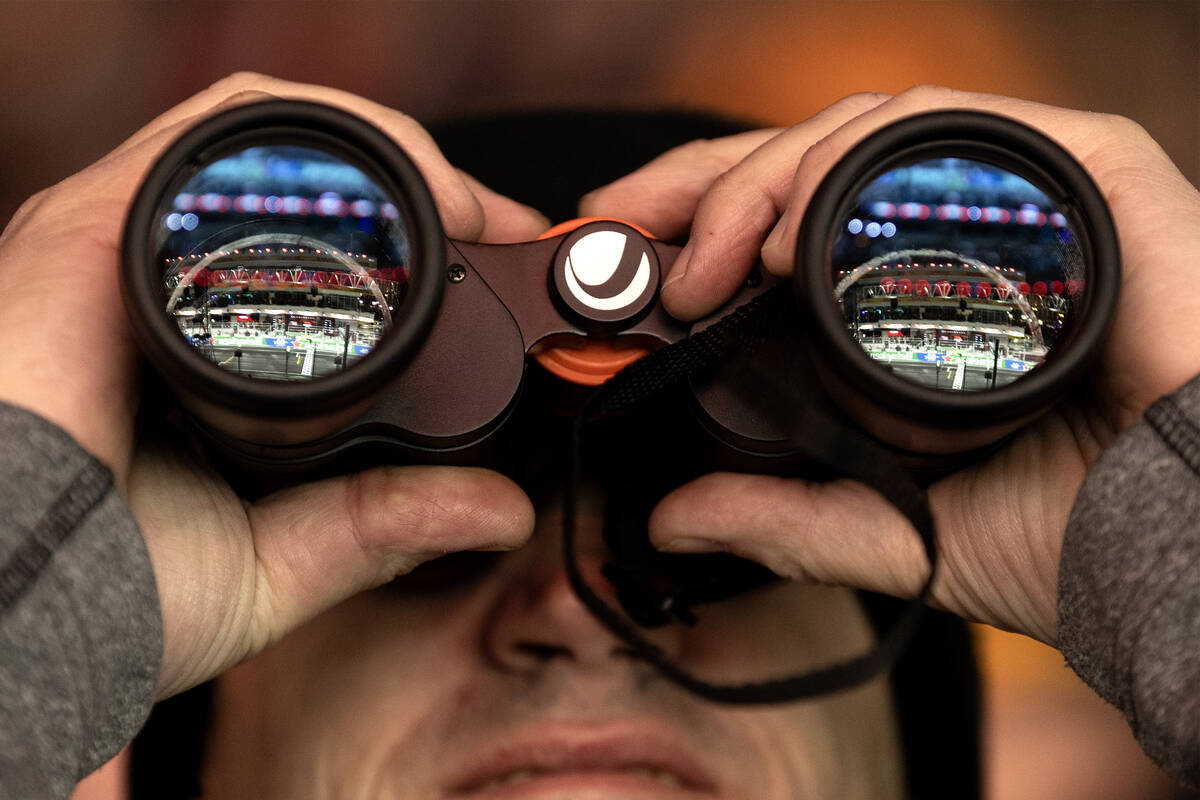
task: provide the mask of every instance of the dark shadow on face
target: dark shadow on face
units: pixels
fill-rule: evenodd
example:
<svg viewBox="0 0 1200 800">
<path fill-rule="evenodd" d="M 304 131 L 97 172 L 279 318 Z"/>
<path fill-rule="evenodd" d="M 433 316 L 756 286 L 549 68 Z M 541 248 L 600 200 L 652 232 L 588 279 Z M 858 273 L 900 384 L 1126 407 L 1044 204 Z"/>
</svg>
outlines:
<svg viewBox="0 0 1200 800">
<path fill-rule="evenodd" d="M 904 793 L 899 744 L 888 686 L 882 682 L 822 700 L 749 710 L 718 706 L 687 695 L 638 662 L 579 604 L 567 582 L 558 549 L 559 512 L 551 506 L 540 511 L 534 540 L 522 550 L 502 556 L 458 555 L 419 568 L 414 575 L 349 600 L 218 680 L 204 781 L 206 798 L 318 798 L 348 796 L 415 798 L 551 797 L 590 792 L 589 797 L 896 798 Z M 714 674 L 750 673 L 775 658 L 797 669 L 864 650 L 874 636 L 854 594 L 845 590 L 783 583 L 743 597 L 727 614 L 741 624 L 707 628 L 702 635 L 679 626 L 650 635 L 666 651 Z M 594 504 L 581 521 L 583 569 L 594 575 L 605 553 Z"/>
</svg>

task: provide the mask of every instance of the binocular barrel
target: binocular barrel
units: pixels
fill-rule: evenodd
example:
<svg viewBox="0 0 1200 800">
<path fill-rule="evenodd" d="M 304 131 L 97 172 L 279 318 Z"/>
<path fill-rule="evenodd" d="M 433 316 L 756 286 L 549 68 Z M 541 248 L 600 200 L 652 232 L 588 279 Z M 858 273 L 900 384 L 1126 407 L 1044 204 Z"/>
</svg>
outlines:
<svg viewBox="0 0 1200 800">
<path fill-rule="evenodd" d="M 694 327 L 671 319 L 658 302 L 658 288 L 680 249 L 618 222 L 592 221 L 547 239 L 507 246 L 447 241 L 429 191 L 414 164 L 390 138 L 359 117 L 330 107 L 298 101 L 269 101 L 235 108 L 199 123 L 164 152 L 137 194 L 124 231 L 122 289 L 139 345 L 185 409 L 218 444 L 269 471 L 277 465 L 312 463 L 362 445 L 391 447 L 399 460 L 470 461 L 470 448 L 503 426 L 532 368 L 587 384 L 650 350 L 685 339 Z M 829 171 L 806 210 L 796 255 L 794 317 L 806 363 L 786 380 L 808 383 L 870 435 L 904 452 L 935 455 L 975 450 L 1001 438 L 1051 406 L 1081 380 L 1102 343 L 1115 308 L 1120 273 L 1115 233 L 1104 201 L 1084 170 L 1060 146 L 1019 122 L 979 112 L 946 110 L 904 119 L 866 138 Z M 791 432 L 787 424 L 754 419 L 755 407 L 719 378 L 696 392 L 702 428 L 732 448 L 776 455 Z M 769 283 L 744 288 L 725 312 L 766 290 Z"/>
<path fill-rule="evenodd" d="M 972 111 L 945 111 L 903 119 L 871 135 L 840 160 L 819 185 L 801 223 L 794 288 L 806 322 L 823 386 L 863 428 L 882 441 L 911 452 L 946 453 L 987 445 L 1050 407 L 1080 381 L 1102 346 L 1115 309 L 1120 279 L 1119 250 L 1108 206 L 1084 169 L 1060 146 L 1018 121 Z"/>
</svg>

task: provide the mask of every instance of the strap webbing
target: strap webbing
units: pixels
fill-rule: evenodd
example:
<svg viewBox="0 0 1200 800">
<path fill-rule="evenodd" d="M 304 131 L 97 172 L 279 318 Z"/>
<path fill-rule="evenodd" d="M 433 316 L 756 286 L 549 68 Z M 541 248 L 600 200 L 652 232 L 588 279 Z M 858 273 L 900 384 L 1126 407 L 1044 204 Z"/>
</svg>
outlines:
<svg viewBox="0 0 1200 800">
<path fill-rule="evenodd" d="M 741 684 L 714 684 L 695 677 L 642 637 L 635 625 L 596 594 L 583 578 L 577 564 L 575 543 L 577 504 L 583 472 L 583 432 L 588 423 L 618 414 L 719 364 L 723 359 L 756 347 L 780 320 L 795 309 L 786 287 L 776 287 L 736 310 L 703 331 L 634 362 L 596 390 L 585 403 L 574 420 L 564 513 L 563 554 L 570 582 L 582 603 L 630 650 L 676 684 L 709 700 L 734 704 L 775 703 L 820 695 L 859 685 L 890 669 L 918 628 L 936 571 L 937 555 L 932 516 L 924 490 L 896 462 L 888 451 L 855 429 L 823 417 L 811 404 L 798 409 L 791 439 L 809 462 L 822 466 L 834 474 L 859 480 L 884 495 L 909 519 L 920 536 L 931 569 L 921 588 L 869 653 L 804 674 Z"/>
</svg>

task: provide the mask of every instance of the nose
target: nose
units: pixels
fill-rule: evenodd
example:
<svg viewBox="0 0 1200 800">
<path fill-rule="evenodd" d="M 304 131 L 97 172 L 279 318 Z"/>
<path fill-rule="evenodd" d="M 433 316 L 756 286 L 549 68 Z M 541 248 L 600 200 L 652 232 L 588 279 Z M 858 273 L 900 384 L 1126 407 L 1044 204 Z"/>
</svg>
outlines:
<svg viewBox="0 0 1200 800">
<path fill-rule="evenodd" d="M 579 600 L 572 587 L 560 553 L 555 552 L 552 558 L 541 559 L 540 568 L 513 577 L 507 589 L 496 601 L 487 631 L 489 651 L 501 668 L 515 672 L 532 672 L 558 661 L 580 669 L 605 668 L 631 660 L 631 651 L 602 624 Z M 609 605 L 620 611 L 615 592 L 602 573 L 605 557 L 594 553 L 580 553 L 578 559 L 579 570 L 587 584 Z M 668 655 L 678 654 L 680 633 L 674 625 L 643 634 Z"/>
</svg>

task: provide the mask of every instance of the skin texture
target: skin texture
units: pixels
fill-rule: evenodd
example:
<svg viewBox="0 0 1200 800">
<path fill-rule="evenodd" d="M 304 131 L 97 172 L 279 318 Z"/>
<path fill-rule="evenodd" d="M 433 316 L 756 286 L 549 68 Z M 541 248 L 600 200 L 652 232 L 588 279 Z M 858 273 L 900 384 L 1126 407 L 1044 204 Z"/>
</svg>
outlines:
<svg viewBox="0 0 1200 800">
<path fill-rule="evenodd" d="M 691 144 L 667 153 L 634 173 L 585 197 L 580 210 L 591 215 L 616 214 L 665 236 L 682 234 L 691 219 L 690 242 L 663 286 L 663 303 L 675 315 L 692 320 L 719 306 L 759 258 L 774 275 L 791 275 L 799 226 L 809 199 L 826 172 L 858 141 L 889 122 L 930 109 L 978 109 L 1012 117 L 1044 132 L 1071 152 L 1090 173 L 1109 204 L 1120 240 L 1124 274 L 1116 319 L 1099 364 L 1088 383 L 1025 430 L 993 458 L 941 480 L 928 490 L 944 565 L 933 588 L 933 602 L 957 614 L 1055 643 L 1058 562 L 1069 510 L 1088 469 L 1105 446 L 1140 417 L 1149 404 L 1200 372 L 1200 355 L 1195 348 L 1158 346 L 1177 335 L 1176 321 L 1200 313 L 1200 301 L 1190 289 L 1197 276 L 1194 254 L 1200 246 L 1200 196 L 1141 127 L 1127 119 L 936 87 L 918 87 L 896 96 L 855 94 L 788 130 Z M 818 485 L 763 476 L 709 475 L 674 492 L 659 505 L 650 524 L 656 545 L 672 552 L 728 551 L 760 561 L 784 576 L 911 596 L 928 569 L 911 526 L 884 499 L 860 484 L 842 481 Z M 808 521 L 798 535 L 795 520 Z"/>
<path fill-rule="evenodd" d="M 546 754 L 585 748 L 591 741 L 632 742 L 647 734 L 678 749 L 702 766 L 704 788 L 682 791 L 633 780 L 611 766 L 589 784 L 562 786 L 549 776 L 513 788 L 512 798 L 720 797 L 765 800 L 815 797 L 882 798 L 903 796 L 896 735 L 887 687 L 879 682 L 823 700 L 749 710 L 732 709 L 697 700 L 631 659 L 576 599 L 566 580 L 559 553 L 560 516 L 555 508 L 540 509 L 532 543 L 481 568 L 434 563 L 390 585 L 358 596 L 310 623 L 220 679 L 204 782 L 207 798 L 508 798 L 497 790 L 454 794 L 460 775 L 498 750 Z M 718 610 L 713 624 L 655 632 L 655 640 L 667 653 L 709 676 L 746 677 L 812 666 L 864 650 L 873 638 L 853 596 L 846 590 L 782 583 Z M 597 514 L 581 519 L 582 567 L 595 576 L 602 558 Z M 653 760 L 650 746 L 638 748 L 638 759 Z"/>
<path fill-rule="evenodd" d="M 309 99 L 339 106 L 372 121 L 414 155 L 438 203 L 446 232 L 457 237 L 503 241 L 530 239 L 546 227 L 542 216 L 488 190 L 447 164 L 423 129 L 407 116 L 342 92 L 241 73 L 219 82 L 155 120 L 98 163 L 33 197 L 21 208 L 0 237 L 0 348 L 12 355 L 0 361 L 0 399 L 35 411 L 62 427 L 113 470 L 142 527 L 158 581 L 165 637 L 159 696 L 163 698 L 211 677 L 254 653 L 305 620 L 357 592 L 379 584 L 433 556 L 468 548 L 513 548 L 525 542 L 534 520 L 529 500 L 509 480 L 482 470 L 384 468 L 298 488 L 252 505 L 241 502 L 225 483 L 176 450 L 137 438 L 133 418 L 139 401 L 138 354 L 131 339 L 117 283 L 120 232 L 126 212 L 143 174 L 170 141 L 200 119 L 228 106 L 274 97 Z M 43 334 L 48 318 L 40 298 L 55 298 L 55 319 L 87 319 L 93 331 L 103 331 L 103 347 L 79 347 L 72 337 Z"/>
<path fill-rule="evenodd" d="M 546 227 L 539 214 L 496 195 L 444 162 L 430 138 L 409 117 L 341 92 L 251 75 L 235 75 L 166 113 L 96 165 L 29 200 L 0 237 L 0 351 L 0 399 L 35 410 L 65 429 L 112 468 L 144 531 L 162 599 L 165 648 L 158 694 L 168 696 L 260 654 L 221 681 L 209 781 L 217 797 L 440 797 L 462 781 L 456 767 L 483 757 L 516 730 L 532 751 L 575 748 L 595 732 L 625 742 L 655 736 L 712 768 L 696 787 L 732 797 L 888 797 L 899 783 L 887 696 L 877 686 L 816 703 L 746 712 L 705 706 L 663 684 L 621 653 L 569 595 L 552 547 L 553 511 L 537 515 L 543 529 L 526 548 L 534 523 L 533 505 L 511 481 L 478 469 L 384 468 L 298 487 L 249 505 L 180 449 L 134 429 L 138 363 L 116 288 L 119 230 L 138 181 L 158 153 L 190 124 L 226 106 L 272 97 L 296 97 L 335 104 L 372 120 L 411 153 L 432 188 L 448 236 L 489 241 L 529 240 Z M 929 491 L 944 560 L 933 602 L 958 614 L 1054 642 L 1057 562 L 1070 505 L 1096 455 L 1152 402 L 1200 371 L 1200 352 L 1156 344 L 1172 340 L 1177 317 L 1200 311 L 1191 259 L 1200 248 L 1200 199 L 1145 132 L 1129 120 L 923 86 L 898 96 L 854 95 L 793 128 L 683 146 L 583 200 L 581 213 L 622 217 L 665 236 L 692 232 L 662 294 L 669 311 L 688 320 L 720 306 L 759 257 L 773 273 L 788 275 L 803 209 L 822 175 L 859 139 L 893 119 L 933 108 L 977 108 L 1016 117 L 1057 139 L 1090 170 L 1112 208 L 1121 241 L 1126 283 L 1108 346 L 1089 386 L 1036 422 L 990 460 L 941 480 Z M 762 476 L 713 475 L 664 498 L 650 523 L 653 542 L 671 552 L 732 551 L 798 580 L 780 595 L 748 596 L 741 648 L 724 648 L 697 635 L 664 642 L 721 675 L 780 657 L 792 668 L 863 650 L 868 634 L 849 594 L 804 583 L 838 584 L 908 596 L 927 569 L 908 524 L 882 498 L 852 481 L 814 484 Z M 433 596 L 391 580 L 446 552 L 519 549 L 473 583 Z M 89 319 L 106 346 L 85 351 L 63 337 L 30 335 L 46 326 L 44 308 L 30 297 L 54 297 L 58 317 Z M 794 608 L 811 637 L 783 637 L 763 609 Z M 779 653 L 755 649 L 787 640 Z M 590 796 L 617 796 L 593 785 Z"/>
<path fill-rule="evenodd" d="M 11 343 L 39 323 L 13 288 L 34 276 L 45 292 L 74 275 L 71 315 L 90 314 L 110 334 L 109 347 L 83 361 L 73 348 L 39 340 L 21 343 L 22 360 L 3 364 L 0 398 L 38 410 L 69 431 L 112 468 L 143 530 L 158 582 L 166 641 L 158 693 L 162 698 L 221 674 L 205 792 L 207 797 L 446 797 L 479 760 L 521 737 L 526 751 L 569 761 L 582 751 L 601 761 L 579 779 L 570 763 L 551 767 L 569 775 L 511 790 L 540 796 L 793 798 L 802 797 L 890 798 L 902 795 L 903 776 L 889 690 L 881 682 L 819 702 L 739 712 L 704 703 L 666 683 L 629 657 L 576 601 L 565 581 L 553 532 L 561 525 L 552 509 L 539 515 L 540 532 L 527 547 L 534 519 L 532 504 L 514 483 L 478 468 L 385 468 L 300 486 L 248 504 L 167 432 L 134 429 L 138 363 L 116 289 L 121 222 L 142 174 L 172 139 L 200 119 L 229 106 L 281 96 L 332 102 L 377 123 L 412 155 L 430 184 L 449 236 L 490 241 L 529 240 L 547 226 L 537 213 L 504 199 L 445 164 L 425 132 L 404 116 L 343 93 L 251 75 L 235 75 L 165 114 L 100 163 L 27 202 L 0 241 L 0 342 Z M 711 679 L 757 678 L 823 664 L 866 650 L 873 635 L 851 592 L 785 583 L 729 604 L 702 633 L 668 634 L 659 644 Z M 473 582 L 453 573 L 431 582 L 454 588 L 433 592 L 394 578 L 449 552 L 517 550 Z M 631 772 L 625 762 L 643 750 L 699 766 L 692 785 L 676 790 Z M 84 196 L 104 214 L 77 212 Z M 597 576 L 601 555 L 592 549 L 588 570 Z M 79 400 L 97 395 L 112 398 L 107 404 Z M 63 233 L 63 218 L 80 226 Z"/>
</svg>

